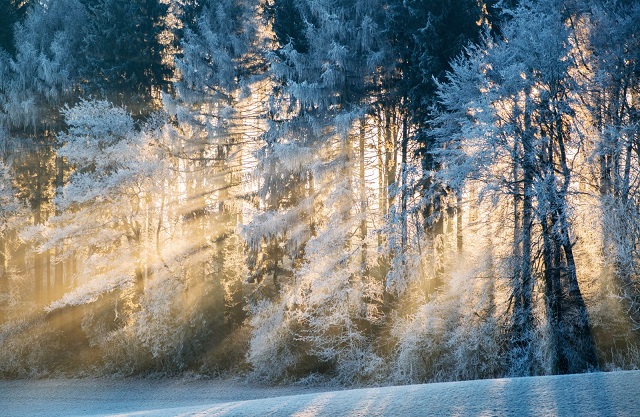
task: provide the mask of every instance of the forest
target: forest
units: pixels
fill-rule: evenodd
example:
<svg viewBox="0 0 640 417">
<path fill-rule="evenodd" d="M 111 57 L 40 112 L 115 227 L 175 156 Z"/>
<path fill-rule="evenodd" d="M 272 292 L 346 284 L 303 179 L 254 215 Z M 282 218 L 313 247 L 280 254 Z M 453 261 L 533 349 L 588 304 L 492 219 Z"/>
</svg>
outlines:
<svg viewBox="0 0 640 417">
<path fill-rule="evenodd" d="M 640 368 L 640 1 L 627 0 L 0 0 L 0 378 L 200 375 L 210 377 L 240 376 L 267 383 L 401 384 Z"/>
</svg>

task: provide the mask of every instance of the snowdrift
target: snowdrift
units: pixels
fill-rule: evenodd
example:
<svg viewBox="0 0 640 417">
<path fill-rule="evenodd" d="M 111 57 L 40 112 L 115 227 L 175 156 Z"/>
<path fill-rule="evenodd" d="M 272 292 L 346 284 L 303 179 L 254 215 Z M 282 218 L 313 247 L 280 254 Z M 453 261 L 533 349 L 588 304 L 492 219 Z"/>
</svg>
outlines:
<svg viewBox="0 0 640 417">
<path fill-rule="evenodd" d="M 303 417 L 326 416 L 567 416 L 640 416 L 640 371 L 620 372 L 471 381 L 333 391 L 298 388 L 262 388 L 216 381 L 82 381 L 0 381 L 0 410 L 6 416 L 147 416 L 151 417 L 180 416 L 218 417 L 223 416 L 290 416 Z"/>
</svg>

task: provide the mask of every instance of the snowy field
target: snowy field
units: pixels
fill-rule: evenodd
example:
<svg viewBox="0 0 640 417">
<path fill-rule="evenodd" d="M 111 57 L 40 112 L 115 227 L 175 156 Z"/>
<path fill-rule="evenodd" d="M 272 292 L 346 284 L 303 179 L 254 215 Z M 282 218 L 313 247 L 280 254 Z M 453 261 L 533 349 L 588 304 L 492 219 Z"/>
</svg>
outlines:
<svg viewBox="0 0 640 417">
<path fill-rule="evenodd" d="M 618 416 L 640 416 L 640 371 L 475 381 L 332 391 L 319 389 L 250 387 L 239 383 L 226 383 L 218 381 L 158 381 L 74 380 L 0 381 L 0 415 L 8 417 L 35 416 L 197 416 L 201 417 L 238 416 L 284 416 L 307 417 L 332 416 Z"/>
</svg>

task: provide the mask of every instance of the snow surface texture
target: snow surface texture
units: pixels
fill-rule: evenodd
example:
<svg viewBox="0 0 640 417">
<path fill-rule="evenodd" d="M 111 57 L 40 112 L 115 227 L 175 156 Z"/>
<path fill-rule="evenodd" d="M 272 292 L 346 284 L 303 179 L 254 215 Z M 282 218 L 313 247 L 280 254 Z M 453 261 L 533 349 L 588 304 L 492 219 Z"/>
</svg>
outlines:
<svg viewBox="0 0 640 417">
<path fill-rule="evenodd" d="M 202 417 L 237 416 L 286 416 L 305 417 L 328 416 L 564 416 L 640 416 L 640 371 L 621 372 L 473 381 L 360 389 L 327 392 L 318 389 L 290 388 L 262 388 L 216 381 L 143 381 L 63 380 L 23 381 L 0 381 L 0 415 L 9 417 L 32 416 L 194 416 Z"/>
</svg>

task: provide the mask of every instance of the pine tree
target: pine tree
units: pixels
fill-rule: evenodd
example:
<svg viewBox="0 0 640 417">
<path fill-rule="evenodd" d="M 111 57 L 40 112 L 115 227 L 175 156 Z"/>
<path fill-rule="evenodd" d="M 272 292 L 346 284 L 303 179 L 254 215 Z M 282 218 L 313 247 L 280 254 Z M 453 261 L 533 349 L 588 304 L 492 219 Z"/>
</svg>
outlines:
<svg viewBox="0 0 640 417">
<path fill-rule="evenodd" d="M 4 111 L 1 118 L 2 124 L 9 129 L 15 129 L 20 136 L 26 133 L 54 131 L 61 128 L 62 120 L 57 107 L 67 100 L 74 100 L 75 87 L 77 87 L 80 67 L 82 62 L 79 51 L 87 16 L 84 6 L 77 0 L 62 0 L 54 2 L 50 5 L 33 4 L 23 22 L 15 26 L 15 54 L 4 66 L 4 78 L 0 88 L 0 105 Z"/>
<path fill-rule="evenodd" d="M 251 149 L 259 137 L 264 110 L 261 101 L 266 68 L 264 61 L 264 34 L 257 2 L 224 1 L 204 3 L 200 12 L 185 29 L 182 44 L 182 55 L 176 63 L 181 78 L 176 83 L 176 100 L 165 100 L 175 121 L 180 140 L 178 157 L 186 171 L 188 208 L 185 214 L 186 229 L 192 231 L 195 259 L 191 266 L 190 287 L 194 287 L 191 315 L 204 317 L 210 324 L 200 329 L 201 351 L 217 346 L 224 337 L 230 337 L 243 323 L 245 315 L 244 282 L 246 278 L 243 262 L 242 245 L 238 230 L 246 203 L 240 198 L 244 191 L 242 177 L 247 163 L 251 161 Z"/>
<path fill-rule="evenodd" d="M 455 200 L 441 183 L 434 181 L 433 173 L 440 168 L 432 157 L 430 150 L 435 146 L 435 140 L 430 134 L 429 116 L 436 101 L 436 84 L 450 68 L 450 61 L 463 52 L 465 47 L 479 39 L 484 12 L 479 2 L 466 0 L 418 1 L 393 2 L 389 5 L 385 28 L 397 66 L 396 72 L 391 72 L 383 85 L 388 89 L 385 106 L 398 113 L 395 117 L 402 128 L 398 146 L 401 161 L 399 177 L 396 186 L 398 197 L 395 216 L 399 233 L 399 245 L 405 247 L 408 240 L 408 198 L 417 189 L 426 195 L 419 203 L 423 223 L 421 227 L 435 247 L 436 274 L 432 288 L 436 290 L 442 283 L 443 267 L 445 263 L 444 242 L 446 217 L 461 217 L 461 207 L 456 208 L 448 201 Z M 409 163 L 415 157 L 420 158 L 420 165 L 414 169 L 422 171 L 416 181 L 407 173 L 411 168 Z M 404 272 L 397 271 L 391 275 L 406 276 Z M 460 251 L 462 242 L 459 236 L 457 244 Z M 396 279 L 390 276 L 390 282 Z"/>
<path fill-rule="evenodd" d="M 276 290 L 267 301 L 258 302 L 249 358 L 259 372 L 277 378 L 306 369 L 321 370 L 339 379 L 371 378 L 379 361 L 371 342 L 372 330 L 378 323 L 383 282 L 370 276 L 372 238 L 366 227 L 371 215 L 366 204 L 365 149 L 367 118 L 373 114 L 374 104 L 370 95 L 379 85 L 388 50 L 380 31 L 384 10 L 376 1 L 348 2 L 301 2 L 293 4 L 273 2 L 277 50 L 272 56 L 274 95 L 270 111 L 270 128 L 266 135 L 266 142 L 260 153 L 260 173 L 263 179 L 259 194 L 265 203 L 261 214 L 255 217 L 247 229 L 248 241 L 261 259 L 275 258 L 259 276 Z M 283 334 L 299 342 L 287 358 L 280 349 Z M 280 359 L 284 365 L 276 369 L 265 368 L 269 355 Z M 279 20 L 286 17 L 305 23 L 286 26 Z M 268 318 L 266 312 L 275 310 L 278 323 Z M 268 346 L 257 346 L 266 338 L 274 341 Z M 261 320 L 269 320 L 263 328 Z"/>
<path fill-rule="evenodd" d="M 2 49 L 10 54 L 14 54 L 15 48 L 13 34 L 14 26 L 17 20 L 17 13 L 15 3 L 13 0 L 2 0 L 0 3 L 0 49 Z"/>
<path fill-rule="evenodd" d="M 135 113 L 146 114 L 151 109 L 158 107 L 159 92 L 167 89 L 173 72 L 172 64 L 165 53 L 165 46 L 161 41 L 161 35 L 166 29 L 167 4 L 157 0 L 138 0 L 127 2 L 112 0 L 85 1 L 89 15 L 89 19 L 80 53 L 86 58 L 80 72 L 87 81 L 83 87 L 85 94 L 99 95 L 119 104 L 129 106 Z"/>
</svg>

